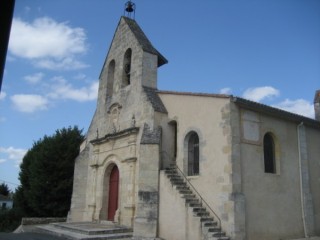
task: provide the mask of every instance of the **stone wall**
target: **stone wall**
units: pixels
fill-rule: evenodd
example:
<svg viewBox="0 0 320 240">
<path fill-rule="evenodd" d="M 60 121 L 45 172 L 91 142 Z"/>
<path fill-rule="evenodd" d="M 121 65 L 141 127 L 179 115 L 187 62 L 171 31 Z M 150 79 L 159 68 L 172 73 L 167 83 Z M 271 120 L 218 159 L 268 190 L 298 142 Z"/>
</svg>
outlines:
<svg viewBox="0 0 320 240">
<path fill-rule="evenodd" d="M 297 124 L 268 116 L 255 112 L 242 109 L 240 112 L 241 116 L 241 155 L 242 185 L 246 200 L 246 239 L 250 240 L 259 239 L 272 240 L 276 238 L 287 239 L 303 237 L 304 233 L 303 223 L 301 213 L 300 175 L 299 166 L 299 154 L 298 145 Z M 266 133 L 272 133 L 275 141 L 275 163 L 276 169 L 275 173 L 266 173 L 264 167 L 264 157 L 263 138 Z"/>
<path fill-rule="evenodd" d="M 186 136 L 192 131 L 196 132 L 199 137 L 199 150 L 200 154 L 199 175 L 189 176 L 188 178 L 200 194 L 221 219 L 223 231 L 227 232 L 227 236 L 235 237 L 235 231 L 240 231 L 235 226 L 235 194 L 233 194 L 233 175 L 233 162 L 236 160 L 232 158 L 233 150 L 232 145 L 233 141 L 230 120 L 230 99 L 222 95 L 214 95 L 178 93 L 160 92 L 159 94 L 168 111 L 168 121 L 172 120 L 176 121 L 177 127 L 177 150 L 176 163 L 180 169 L 186 173 L 188 152 L 187 147 Z M 243 198 L 237 196 L 238 208 Z M 170 128 L 170 126 L 163 124 L 164 132 L 169 131 L 164 128 Z M 164 135 L 164 142 L 168 141 Z"/>
<path fill-rule="evenodd" d="M 61 222 L 66 222 L 66 218 L 22 218 L 21 223 L 21 225 L 34 225 L 45 224 Z"/>
<path fill-rule="evenodd" d="M 192 210 L 185 202 L 178 190 L 174 189 L 170 181 L 165 174 L 164 171 L 161 171 L 160 176 L 160 190 L 159 219 L 159 237 L 164 239 L 185 240 L 189 240 L 204 239 L 202 235 L 200 222 L 198 217 L 194 217 Z"/>
</svg>

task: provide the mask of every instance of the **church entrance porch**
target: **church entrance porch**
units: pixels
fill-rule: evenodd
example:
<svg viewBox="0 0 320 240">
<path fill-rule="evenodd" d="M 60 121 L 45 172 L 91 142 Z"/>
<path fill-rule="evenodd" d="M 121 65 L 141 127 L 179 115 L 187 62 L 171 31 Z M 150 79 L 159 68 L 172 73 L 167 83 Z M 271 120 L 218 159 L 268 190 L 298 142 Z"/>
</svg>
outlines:
<svg viewBox="0 0 320 240">
<path fill-rule="evenodd" d="M 92 193 L 88 195 L 88 200 L 87 215 L 84 221 L 108 221 L 131 227 L 132 227 L 135 213 L 136 176 L 137 168 L 136 163 L 137 159 L 136 154 L 136 147 L 138 128 L 132 128 L 107 135 L 90 142 L 93 144 L 93 155 L 90 159 L 90 174 L 88 184 Z"/>
</svg>

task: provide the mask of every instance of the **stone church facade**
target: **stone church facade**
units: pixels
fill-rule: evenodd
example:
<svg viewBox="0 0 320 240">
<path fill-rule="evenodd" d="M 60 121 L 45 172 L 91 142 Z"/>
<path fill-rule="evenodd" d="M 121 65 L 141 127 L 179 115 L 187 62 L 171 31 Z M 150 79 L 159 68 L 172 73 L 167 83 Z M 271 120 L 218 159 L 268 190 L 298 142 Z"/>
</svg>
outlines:
<svg viewBox="0 0 320 240">
<path fill-rule="evenodd" d="M 149 239 L 161 238 L 169 240 L 199 239 L 266 239 L 290 239 L 320 235 L 320 129 L 319 114 L 320 92 L 317 91 L 315 99 L 316 120 L 304 117 L 230 95 L 212 94 L 201 94 L 157 90 L 157 68 L 168 62 L 152 45 L 135 20 L 125 17 L 121 17 L 101 72 L 100 79 L 97 107 L 85 140 L 80 148 L 80 153 L 75 163 L 74 182 L 72 200 L 68 221 L 72 222 L 87 221 L 110 221 L 133 228 L 133 237 Z"/>
</svg>

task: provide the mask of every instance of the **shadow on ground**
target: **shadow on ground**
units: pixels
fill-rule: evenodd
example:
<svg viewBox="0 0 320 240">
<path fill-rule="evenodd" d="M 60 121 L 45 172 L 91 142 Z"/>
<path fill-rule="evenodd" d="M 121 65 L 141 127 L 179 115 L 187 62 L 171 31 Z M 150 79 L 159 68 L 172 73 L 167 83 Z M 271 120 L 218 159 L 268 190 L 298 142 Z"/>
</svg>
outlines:
<svg viewBox="0 0 320 240">
<path fill-rule="evenodd" d="M 38 233 L 32 233 L 28 232 L 30 233 L 0 233 L 0 240 L 62 240 L 66 238 L 62 238 L 55 236 L 54 236 Z"/>
</svg>

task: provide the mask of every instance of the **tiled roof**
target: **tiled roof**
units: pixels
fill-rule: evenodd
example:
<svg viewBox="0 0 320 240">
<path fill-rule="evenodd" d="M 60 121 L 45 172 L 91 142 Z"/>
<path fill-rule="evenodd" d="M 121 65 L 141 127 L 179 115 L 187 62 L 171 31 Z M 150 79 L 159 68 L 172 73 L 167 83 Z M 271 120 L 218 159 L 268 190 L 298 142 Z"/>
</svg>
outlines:
<svg viewBox="0 0 320 240">
<path fill-rule="evenodd" d="M 242 98 L 238 97 L 232 97 L 232 101 L 236 104 L 240 106 L 251 110 L 256 111 L 272 116 L 291 121 L 298 123 L 302 122 L 308 125 L 316 128 L 320 128 L 320 122 L 316 120 L 300 115 L 280 109 L 256 102 Z"/>
<path fill-rule="evenodd" d="M 151 53 L 158 56 L 158 66 L 168 63 L 167 59 L 160 53 L 155 49 L 149 40 L 144 33 L 135 20 L 126 17 L 122 17 L 125 21 L 135 36 L 142 48 L 145 52 Z"/>
<path fill-rule="evenodd" d="M 224 94 L 220 94 L 204 93 L 187 92 L 170 91 L 162 90 L 157 90 L 158 93 L 163 94 L 181 95 L 192 96 L 210 97 L 226 98 L 230 98 L 232 96 L 230 95 Z"/>
<path fill-rule="evenodd" d="M 142 135 L 141 144 L 160 144 L 161 138 L 161 128 L 159 128 L 152 130 L 150 128 L 147 124 L 144 124 L 144 127 Z"/>
<path fill-rule="evenodd" d="M 320 122 L 314 119 L 310 118 L 297 114 L 280 109 L 263 104 L 242 98 L 233 96 L 232 95 L 222 94 L 195 93 L 189 92 L 182 92 L 168 91 L 158 90 L 155 92 L 162 94 L 182 95 L 191 96 L 211 97 L 222 98 L 230 98 L 232 102 L 244 108 L 263 113 L 272 116 L 291 121 L 298 123 L 302 122 L 308 125 L 316 128 L 320 128 Z M 315 97 L 315 101 L 320 98 L 320 90 L 318 90 Z"/>
<path fill-rule="evenodd" d="M 162 101 L 158 95 L 157 90 L 157 89 L 147 87 L 143 86 L 144 92 L 146 93 L 148 100 L 152 105 L 155 111 L 165 113 L 167 113 L 167 111 Z"/>
<path fill-rule="evenodd" d="M 314 101 L 314 103 L 319 103 L 320 101 L 320 90 L 317 90 L 315 94 Z"/>
</svg>

